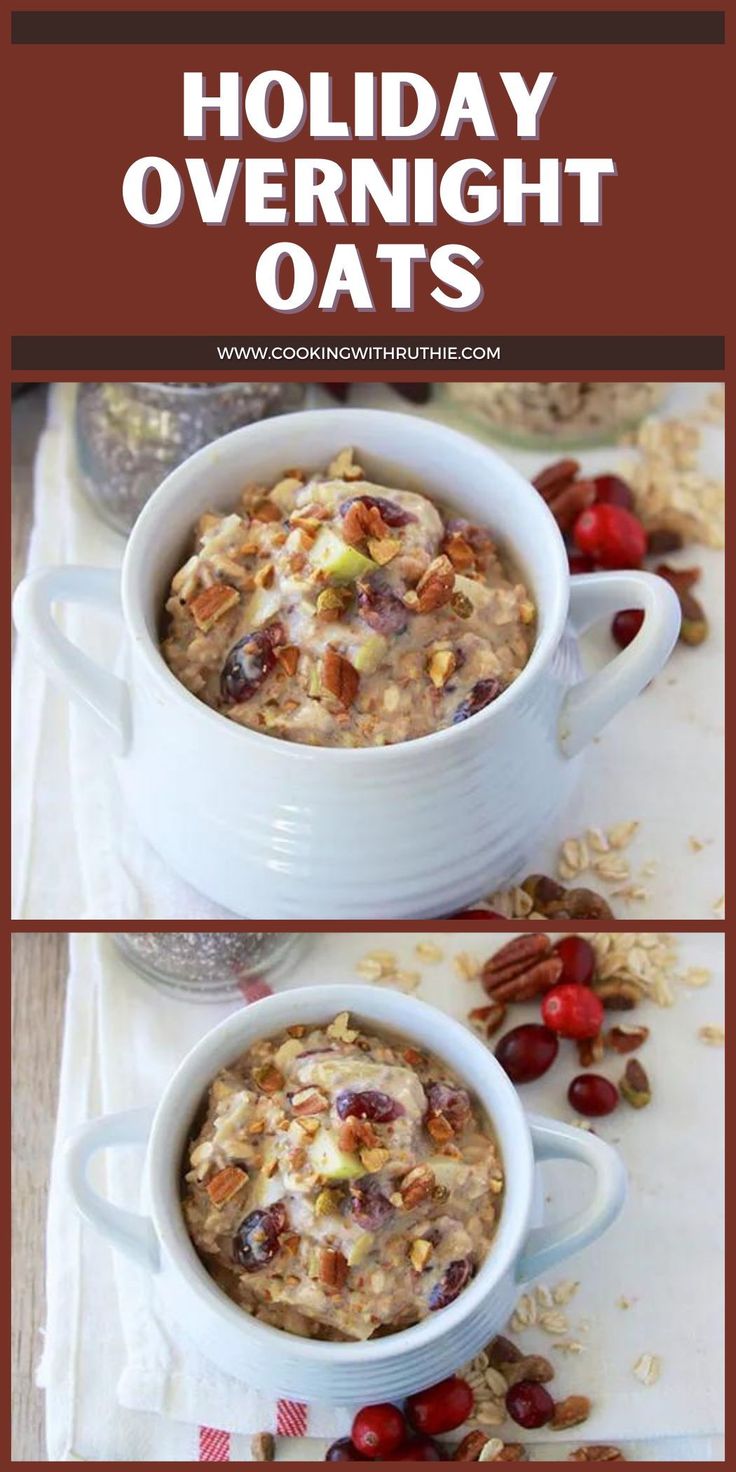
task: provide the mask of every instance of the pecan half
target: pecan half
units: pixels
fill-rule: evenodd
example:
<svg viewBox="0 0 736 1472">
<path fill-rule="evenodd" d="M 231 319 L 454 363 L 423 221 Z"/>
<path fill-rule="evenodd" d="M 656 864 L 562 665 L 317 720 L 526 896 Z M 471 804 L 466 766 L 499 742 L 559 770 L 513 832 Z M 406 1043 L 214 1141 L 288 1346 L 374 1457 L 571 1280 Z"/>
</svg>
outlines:
<svg viewBox="0 0 736 1472">
<path fill-rule="evenodd" d="M 573 482 L 552 495 L 544 498 L 561 531 L 566 533 L 571 531 L 580 513 L 591 505 L 595 498 L 596 490 L 593 481 L 580 479 Z"/>
<path fill-rule="evenodd" d="M 522 935 L 510 942 L 493 955 L 485 965 L 481 974 L 481 980 L 485 990 L 497 1002 L 530 1000 L 555 985 L 563 971 L 563 960 L 553 951 L 548 936 L 540 934 Z"/>
<path fill-rule="evenodd" d="M 417 585 L 416 592 L 417 601 L 414 606 L 416 613 L 423 614 L 431 612 L 450 602 L 454 588 L 455 572 L 452 564 L 447 556 L 441 555 L 432 561 Z"/>
<path fill-rule="evenodd" d="M 562 491 L 574 481 L 580 470 L 580 464 L 576 459 L 566 458 L 555 462 L 546 467 L 533 479 L 532 483 L 545 501 Z"/>
<path fill-rule="evenodd" d="M 235 1166 L 227 1166 L 216 1173 L 205 1187 L 211 1203 L 219 1209 L 235 1196 L 242 1188 L 248 1180 L 247 1172 Z"/>
<path fill-rule="evenodd" d="M 553 1380 L 555 1372 L 554 1368 L 546 1358 L 540 1355 L 528 1355 L 511 1362 L 502 1362 L 497 1366 L 510 1387 L 523 1380 L 543 1384 Z"/>
<path fill-rule="evenodd" d="M 357 694 L 360 681 L 359 675 L 349 661 L 332 648 L 328 648 L 325 653 L 323 665 L 322 682 L 327 691 L 332 694 L 346 709 L 352 704 Z"/>
<path fill-rule="evenodd" d="M 583 887 L 566 889 L 548 876 L 534 874 L 524 880 L 521 887 L 533 900 L 535 910 L 544 917 L 550 919 L 613 919 L 613 913 L 605 900 L 594 891 Z"/>
<path fill-rule="evenodd" d="M 589 1418 L 591 1407 L 591 1402 L 587 1397 L 579 1395 L 571 1395 L 564 1400 L 556 1404 L 551 1421 L 548 1423 L 552 1430 L 564 1430 L 582 1423 Z"/>
<path fill-rule="evenodd" d="M 452 1460 L 463 1461 L 477 1461 L 481 1451 L 489 1439 L 483 1431 L 477 1429 L 468 1433 L 453 1451 Z"/>
<path fill-rule="evenodd" d="M 348 1274 L 348 1263 L 342 1252 L 324 1247 L 320 1252 L 319 1259 L 319 1281 L 327 1288 L 341 1289 L 344 1285 Z"/>
<path fill-rule="evenodd" d="M 608 1030 L 605 1036 L 605 1043 L 607 1047 L 620 1054 L 624 1055 L 639 1049 L 648 1038 L 650 1034 L 650 1029 L 643 1025 L 630 1025 L 620 1024 Z"/>
<path fill-rule="evenodd" d="M 252 1436 L 250 1446 L 252 1462 L 269 1462 L 275 1460 L 275 1445 L 274 1436 L 268 1432 L 261 1432 Z"/>
<path fill-rule="evenodd" d="M 627 1064 L 624 1074 L 619 1083 L 620 1092 L 631 1106 L 637 1109 L 647 1106 L 651 1101 L 652 1095 L 648 1075 L 639 1060 L 631 1058 Z"/>
<path fill-rule="evenodd" d="M 578 1448 L 569 1456 L 568 1460 L 590 1461 L 615 1460 L 628 1460 L 618 1447 L 607 1445 L 585 1446 Z"/>
<path fill-rule="evenodd" d="M 485 1348 L 485 1352 L 488 1356 L 489 1364 L 492 1368 L 500 1369 L 502 1365 L 509 1365 L 521 1361 L 524 1357 L 523 1352 L 511 1341 L 504 1336 L 496 1335 Z"/>
</svg>

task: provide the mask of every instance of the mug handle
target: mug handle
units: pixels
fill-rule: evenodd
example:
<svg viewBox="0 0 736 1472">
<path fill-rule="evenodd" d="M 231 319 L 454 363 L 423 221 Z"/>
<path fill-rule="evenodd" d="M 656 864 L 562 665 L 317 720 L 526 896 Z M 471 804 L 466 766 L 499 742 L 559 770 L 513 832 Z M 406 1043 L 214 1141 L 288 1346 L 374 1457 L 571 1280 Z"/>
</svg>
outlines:
<svg viewBox="0 0 736 1472">
<path fill-rule="evenodd" d="M 128 690 L 125 682 L 98 664 L 74 645 L 62 632 L 52 614 L 52 606 L 58 602 L 96 605 L 121 614 L 120 579 L 117 570 L 78 566 L 42 568 L 28 575 L 20 584 L 14 598 L 13 611 L 17 630 L 30 640 L 47 672 L 95 715 L 119 755 L 124 755 L 128 748 L 130 735 L 130 716 Z"/>
<path fill-rule="evenodd" d="M 560 716 L 559 739 L 563 753 L 569 757 L 575 756 L 594 738 L 619 710 L 634 698 L 664 666 L 678 637 L 681 620 L 679 600 L 672 587 L 661 576 L 639 571 L 617 571 L 578 575 L 571 579 L 569 621 L 575 634 L 580 635 L 597 621 L 625 609 L 642 609 L 645 615 L 642 627 L 629 646 L 613 658 L 605 667 L 574 685 L 566 695 Z"/>
<path fill-rule="evenodd" d="M 626 1196 L 627 1184 L 625 1168 L 619 1154 L 609 1145 L 589 1132 L 538 1116 L 528 1116 L 535 1161 L 550 1159 L 571 1159 L 591 1167 L 595 1176 L 595 1189 L 591 1202 L 578 1213 L 562 1222 L 530 1231 L 516 1271 L 518 1281 L 523 1283 L 534 1278 L 596 1239 L 611 1225 L 622 1209 Z"/>
<path fill-rule="evenodd" d="M 88 1223 L 110 1241 L 113 1246 L 150 1271 L 156 1272 L 161 1268 L 158 1240 L 151 1218 L 118 1206 L 104 1198 L 90 1185 L 88 1177 L 90 1162 L 96 1154 L 103 1150 L 131 1144 L 146 1144 L 149 1135 L 154 1111 L 148 1107 L 97 1118 L 83 1124 L 70 1137 L 65 1146 L 63 1162 L 66 1182 L 77 1208 Z"/>
</svg>

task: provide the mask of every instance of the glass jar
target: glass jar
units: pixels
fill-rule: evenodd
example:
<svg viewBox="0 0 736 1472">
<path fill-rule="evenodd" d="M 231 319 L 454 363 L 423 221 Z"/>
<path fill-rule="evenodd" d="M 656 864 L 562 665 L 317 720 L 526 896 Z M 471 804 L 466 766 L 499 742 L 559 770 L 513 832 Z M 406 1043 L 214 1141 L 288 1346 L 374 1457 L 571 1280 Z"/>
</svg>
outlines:
<svg viewBox="0 0 736 1472">
<path fill-rule="evenodd" d="M 299 953 L 307 936 L 300 933 L 208 932 L 132 932 L 115 933 L 113 938 L 124 959 L 146 980 L 173 994 L 192 1001 L 210 1002 L 232 1000 L 245 996 L 249 1001 L 257 998 L 259 985 L 283 974 Z"/>
<path fill-rule="evenodd" d="M 166 475 L 196 450 L 236 428 L 301 406 L 306 386 L 291 382 L 263 383 L 83 383 L 78 386 L 75 415 L 77 469 L 82 489 L 102 518 L 117 531 L 128 534 L 144 504 Z"/>
<path fill-rule="evenodd" d="M 634 428 L 663 401 L 668 385 L 650 382 L 611 383 L 574 381 L 561 383 L 495 382 L 445 384 L 444 395 L 454 410 L 468 420 L 468 428 L 484 429 L 494 437 L 524 448 L 571 448 L 614 443 Z"/>
</svg>

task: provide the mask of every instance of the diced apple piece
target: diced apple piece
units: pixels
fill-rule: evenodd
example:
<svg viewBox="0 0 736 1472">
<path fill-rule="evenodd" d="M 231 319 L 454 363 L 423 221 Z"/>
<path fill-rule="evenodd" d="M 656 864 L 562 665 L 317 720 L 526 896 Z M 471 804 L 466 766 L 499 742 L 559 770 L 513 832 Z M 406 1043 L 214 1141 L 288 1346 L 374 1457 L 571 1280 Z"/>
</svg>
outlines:
<svg viewBox="0 0 736 1472">
<path fill-rule="evenodd" d="M 380 634 L 374 634 L 367 637 L 356 651 L 352 654 L 351 661 L 355 669 L 362 674 L 372 674 L 380 665 L 388 648 L 388 640 Z"/>
<path fill-rule="evenodd" d="M 461 1184 L 467 1174 L 467 1166 L 461 1161 L 445 1156 L 434 1156 L 427 1159 L 426 1164 L 433 1171 L 437 1184 L 449 1190 L 454 1190 Z"/>
<path fill-rule="evenodd" d="M 278 588 L 257 588 L 252 595 L 245 609 L 244 616 L 245 626 L 249 631 L 263 626 L 276 615 L 280 606 L 280 593 Z"/>
<path fill-rule="evenodd" d="M 486 584 L 456 573 L 455 577 L 454 590 L 463 594 L 472 602 L 474 608 L 481 608 L 487 605 L 492 598 L 493 594 Z"/>
<path fill-rule="evenodd" d="M 352 1244 L 349 1249 L 347 1260 L 350 1267 L 358 1266 L 363 1262 L 370 1252 L 375 1239 L 373 1233 L 369 1232 L 363 1232 Z"/>
<path fill-rule="evenodd" d="M 328 1180 L 346 1180 L 365 1174 L 365 1169 L 357 1154 L 340 1150 L 335 1138 L 326 1129 L 320 1129 L 310 1145 L 308 1151 L 311 1163 L 316 1173 Z"/>
<path fill-rule="evenodd" d="M 355 581 L 358 577 L 376 570 L 377 564 L 356 549 L 348 545 L 333 531 L 327 527 L 322 527 L 317 534 L 315 541 L 310 553 L 310 561 L 313 566 L 325 572 L 329 577 L 339 581 Z"/>
</svg>

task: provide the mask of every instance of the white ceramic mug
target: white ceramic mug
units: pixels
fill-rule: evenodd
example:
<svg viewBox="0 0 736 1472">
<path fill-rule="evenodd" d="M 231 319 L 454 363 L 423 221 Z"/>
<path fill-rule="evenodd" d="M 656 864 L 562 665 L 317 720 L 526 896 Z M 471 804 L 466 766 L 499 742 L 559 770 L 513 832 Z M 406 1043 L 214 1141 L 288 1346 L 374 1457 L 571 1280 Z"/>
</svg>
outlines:
<svg viewBox="0 0 736 1472">
<path fill-rule="evenodd" d="M 82 1126 L 66 1147 L 66 1175 L 75 1202 L 86 1219 L 120 1249 L 157 1277 L 164 1313 L 223 1371 L 273 1396 L 344 1405 L 397 1399 L 444 1378 L 476 1354 L 505 1323 L 523 1285 L 599 1237 L 618 1215 L 626 1196 L 625 1172 L 618 1153 L 594 1135 L 554 1121 L 526 1115 L 516 1090 L 496 1060 L 470 1030 L 434 1007 L 393 990 L 350 985 L 313 987 L 277 994 L 236 1012 L 204 1037 L 181 1063 L 155 1111 L 141 1110 L 105 1117 Z M 397 1033 L 440 1057 L 471 1090 L 493 1123 L 504 1164 L 506 1186 L 499 1227 L 488 1254 L 473 1280 L 452 1304 L 413 1327 L 370 1342 L 332 1343 L 304 1339 L 258 1322 L 226 1296 L 203 1267 L 187 1235 L 179 1200 L 182 1160 L 201 1101 L 216 1074 L 260 1038 L 276 1035 L 295 1020 L 311 1025 L 331 1019 L 338 1010 L 347 1010 L 360 1024 Z M 529 1230 L 536 1161 L 559 1157 L 581 1162 L 593 1171 L 593 1188 L 589 1204 L 569 1220 Z M 104 1200 L 88 1182 L 88 1166 L 97 1151 L 134 1142 L 147 1143 L 145 1178 L 150 1215 L 138 1215 Z"/>
<path fill-rule="evenodd" d="M 65 567 L 43 570 L 28 577 L 16 594 L 15 618 L 52 674 L 92 711 L 117 758 L 121 783 L 143 833 L 171 867 L 203 893 L 237 915 L 253 918 L 431 918 L 452 913 L 517 876 L 533 860 L 535 845 L 573 786 L 576 755 L 662 668 L 678 635 L 680 615 L 675 593 L 662 579 L 640 572 L 597 573 L 570 580 L 565 547 L 553 517 L 532 485 L 491 449 L 437 423 L 401 413 L 338 409 L 294 414 L 248 426 L 202 449 L 168 476 L 142 511 L 126 547 L 121 579 L 111 570 Z M 288 465 L 319 471 L 343 445 L 351 445 L 374 481 L 422 490 L 492 530 L 519 565 L 538 606 L 538 636 L 527 667 L 499 700 L 458 726 L 394 746 L 353 750 L 309 747 L 276 739 L 233 723 L 195 698 L 171 673 L 158 650 L 158 630 L 170 577 L 185 558 L 193 526 L 203 510 L 231 508 L 247 480 L 271 485 Z M 97 604 L 120 612 L 127 634 L 127 678 L 99 667 L 65 638 L 52 616 L 52 605 L 65 602 Z M 603 669 L 582 679 L 574 636 L 622 608 L 643 608 L 646 617 L 638 636 Z"/>
</svg>

